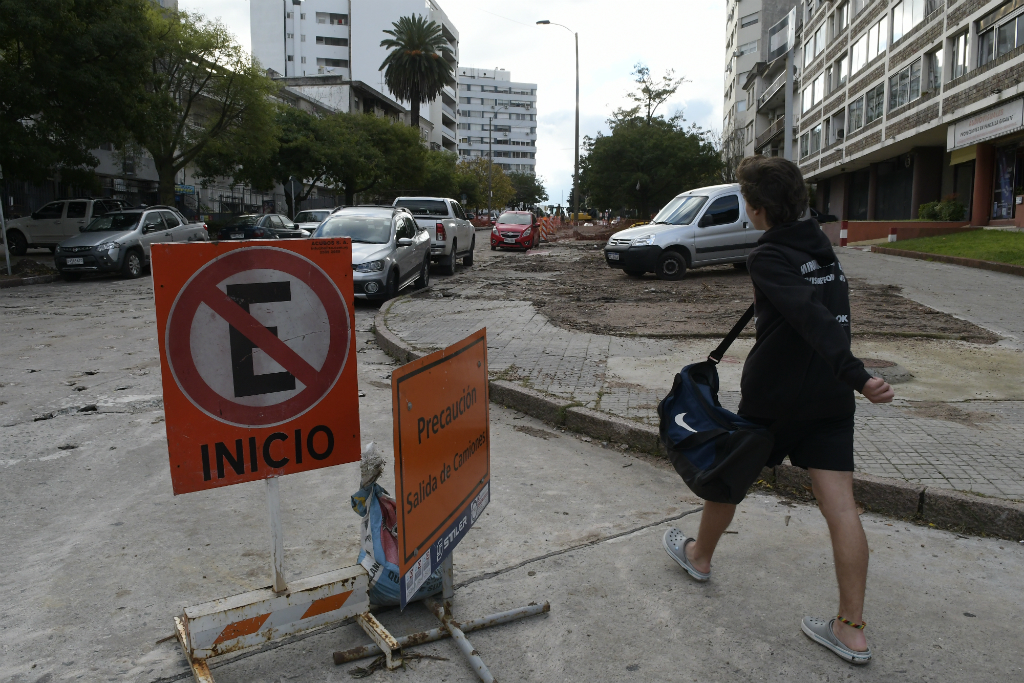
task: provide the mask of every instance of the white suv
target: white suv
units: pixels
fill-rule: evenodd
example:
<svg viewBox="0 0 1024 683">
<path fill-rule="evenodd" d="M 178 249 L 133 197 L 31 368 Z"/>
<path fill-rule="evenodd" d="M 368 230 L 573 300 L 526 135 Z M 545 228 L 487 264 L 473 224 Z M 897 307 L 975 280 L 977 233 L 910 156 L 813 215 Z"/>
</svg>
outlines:
<svg viewBox="0 0 1024 683">
<path fill-rule="evenodd" d="M 456 259 L 461 258 L 464 266 L 471 267 L 473 263 L 473 254 L 475 246 L 475 229 L 462 208 L 457 202 L 451 199 L 432 197 L 399 197 L 394 201 L 394 206 L 408 209 L 415 218 L 418 225 L 429 231 L 431 238 L 430 260 L 441 265 L 443 274 L 452 275 L 455 271 Z"/>
<path fill-rule="evenodd" d="M 15 255 L 24 255 L 29 247 L 43 247 L 54 251 L 59 243 L 77 234 L 96 217 L 112 211 L 117 211 L 131 207 L 130 203 L 117 199 L 101 198 L 103 199 L 74 199 L 53 201 L 36 210 L 29 216 L 8 221 L 6 235 L 11 253 Z"/>
</svg>

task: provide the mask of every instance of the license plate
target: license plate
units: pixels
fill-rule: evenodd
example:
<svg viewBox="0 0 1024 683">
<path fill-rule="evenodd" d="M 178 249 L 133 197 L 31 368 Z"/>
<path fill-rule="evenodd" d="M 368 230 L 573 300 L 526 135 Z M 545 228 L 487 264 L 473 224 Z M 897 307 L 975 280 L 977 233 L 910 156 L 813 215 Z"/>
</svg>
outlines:
<svg viewBox="0 0 1024 683">
<path fill-rule="evenodd" d="M 606 257 L 610 260 L 619 260 L 620 258 L 620 254 L 616 252 L 608 252 Z"/>
<path fill-rule="evenodd" d="M 244 239 L 244 233 L 234 233 L 230 234 L 230 239 Z"/>
<path fill-rule="evenodd" d="M 507 237 L 503 239 L 505 243 L 515 243 L 517 239 L 513 238 L 509 238 Z"/>
<path fill-rule="evenodd" d="M 84 261 L 83 257 L 71 257 L 66 259 L 66 265 L 83 265 Z"/>
</svg>

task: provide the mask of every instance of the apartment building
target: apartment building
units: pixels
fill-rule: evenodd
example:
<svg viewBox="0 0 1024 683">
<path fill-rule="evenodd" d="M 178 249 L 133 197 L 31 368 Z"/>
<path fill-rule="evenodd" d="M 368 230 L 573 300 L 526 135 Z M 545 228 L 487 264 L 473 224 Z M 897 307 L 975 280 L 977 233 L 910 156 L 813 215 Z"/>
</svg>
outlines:
<svg viewBox="0 0 1024 683">
<path fill-rule="evenodd" d="M 490 149 L 495 163 L 506 171 L 535 173 L 536 161 L 536 103 L 537 84 L 512 82 L 510 72 L 503 69 L 484 69 L 460 67 L 458 71 L 459 102 L 458 151 L 461 158 L 487 157 Z"/>
<path fill-rule="evenodd" d="M 785 69 L 777 63 L 759 65 L 745 84 L 757 101 L 756 132 L 752 153 L 780 154 L 782 135 L 793 134 L 796 160 L 808 181 L 816 184 L 818 208 L 849 220 L 890 220 L 915 218 L 920 204 L 954 196 L 967 207 L 972 225 L 1010 225 L 1024 221 L 1016 202 L 1024 182 L 1024 0 L 816 0 L 801 6 L 802 27 L 798 32 L 798 66 L 792 127 L 779 117 L 778 85 Z"/>
<path fill-rule="evenodd" d="M 749 72 L 759 60 L 763 44 L 762 35 L 763 20 L 762 13 L 763 0 L 728 0 L 727 9 L 724 79 L 723 125 L 723 156 L 726 163 L 734 168 L 743 157 L 747 141 L 748 127 L 747 98 L 743 86 Z"/>
<path fill-rule="evenodd" d="M 375 91 L 382 96 L 368 100 L 396 101 L 407 111 L 403 115 L 407 121 L 410 103 L 400 100 L 387 87 L 380 67 L 388 52 L 379 43 L 388 36 L 383 32 L 402 16 L 421 15 L 438 23 L 453 55 L 452 66 L 458 68 L 459 36 L 457 29 L 437 3 L 430 0 L 250 0 L 251 36 L 253 54 L 263 66 L 287 77 L 290 87 L 297 88 L 337 111 L 366 111 L 367 98 L 352 92 L 352 85 L 364 92 Z M 421 129 L 424 139 L 435 149 L 456 150 L 456 94 L 454 88 L 446 87 L 439 99 L 421 106 Z"/>
</svg>

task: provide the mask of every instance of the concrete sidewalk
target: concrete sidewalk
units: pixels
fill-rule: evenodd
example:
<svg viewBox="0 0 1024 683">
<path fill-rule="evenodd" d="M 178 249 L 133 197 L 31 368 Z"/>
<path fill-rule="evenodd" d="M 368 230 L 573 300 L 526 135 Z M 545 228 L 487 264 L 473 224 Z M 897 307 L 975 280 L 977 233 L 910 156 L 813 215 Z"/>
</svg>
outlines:
<svg viewBox="0 0 1024 683">
<path fill-rule="evenodd" d="M 926 262 L 891 263 L 892 258 L 849 249 L 839 254 L 850 277 L 903 286 L 906 296 L 927 305 L 942 303 L 944 310 L 1010 337 L 1005 344 L 990 346 L 945 340 L 924 340 L 916 350 L 908 340 L 855 340 L 855 352 L 862 356 L 889 358 L 910 365 L 921 376 L 896 388 L 899 399 L 894 405 L 872 405 L 858 396 L 856 452 L 859 471 L 920 484 L 1024 501 L 1024 355 L 1016 347 L 1024 332 L 1024 284 L 1012 276 Z M 385 309 L 384 321 L 388 329 L 410 347 L 424 351 L 444 347 L 481 328 L 488 328 L 489 360 L 493 375 L 586 407 L 647 424 L 657 424 L 656 406 L 670 388 L 674 374 L 684 365 L 703 359 L 717 342 L 709 339 L 679 340 L 627 338 L 570 331 L 554 326 L 530 302 L 473 299 L 480 282 L 460 282 L 459 276 L 435 285 L 435 291 L 397 300 Z M 740 370 L 753 340 L 739 339 L 721 367 L 723 405 L 733 410 L 738 404 Z M 1010 295 L 1020 286 L 1022 296 L 1014 299 L 990 291 L 992 285 Z M 941 295 L 945 280 L 958 296 Z"/>
</svg>

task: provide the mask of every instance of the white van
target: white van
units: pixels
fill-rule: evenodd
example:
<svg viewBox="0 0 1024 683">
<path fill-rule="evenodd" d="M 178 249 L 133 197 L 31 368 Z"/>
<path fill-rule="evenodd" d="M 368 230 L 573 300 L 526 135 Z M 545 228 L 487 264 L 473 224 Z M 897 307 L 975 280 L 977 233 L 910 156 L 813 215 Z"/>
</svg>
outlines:
<svg viewBox="0 0 1024 683">
<path fill-rule="evenodd" d="M 737 183 L 695 189 L 678 195 L 663 208 L 649 224 L 633 227 L 613 234 L 604 248 L 606 263 L 611 267 L 623 269 L 628 275 L 637 277 L 651 271 L 661 280 L 677 280 L 682 278 L 688 268 L 727 263 L 744 264 L 749 253 L 756 245 L 763 232 L 754 228 L 745 213 L 745 204 Z"/>
</svg>

